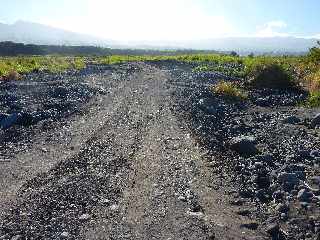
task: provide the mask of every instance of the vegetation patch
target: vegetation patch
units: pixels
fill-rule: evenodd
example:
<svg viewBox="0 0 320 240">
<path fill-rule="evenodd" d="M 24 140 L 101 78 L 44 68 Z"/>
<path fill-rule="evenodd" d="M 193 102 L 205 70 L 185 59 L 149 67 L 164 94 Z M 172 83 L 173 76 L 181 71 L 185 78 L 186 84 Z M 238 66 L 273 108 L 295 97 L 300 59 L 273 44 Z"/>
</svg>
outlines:
<svg viewBox="0 0 320 240">
<path fill-rule="evenodd" d="M 244 66 L 243 64 L 233 63 L 235 64 L 231 64 L 207 65 L 201 65 L 193 69 L 194 72 L 219 72 L 231 77 L 237 78 L 241 78 L 245 77 Z"/>
<path fill-rule="evenodd" d="M 310 93 L 310 94 L 307 100 L 305 105 L 308 107 L 313 108 L 320 107 L 320 91 L 318 91 L 314 92 Z"/>
<path fill-rule="evenodd" d="M 253 86 L 259 88 L 271 88 L 286 89 L 294 87 L 297 85 L 294 79 L 294 77 L 290 70 L 281 65 L 273 63 L 269 64 L 257 64 L 253 67 L 252 68 L 248 74 L 249 83 Z"/>
<path fill-rule="evenodd" d="M 81 69 L 86 66 L 84 57 L 70 57 L 48 56 L 43 57 L 37 56 L 31 56 L 27 57 L 4 57 L 0 58 L 0 76 L 4 77 L 8 76 L 11 72 L 16 72 L 20 74 L 23 74 L 36 71 L 61 72 L 70 69 Z"/>
<path fill-rule="evenodd" d="M 211 87 L 211 91 L 214 93 L 224 97 L 225 99 L 233 101 L 241 101 L 247 99 L 248 96 L 246 92 L 238 87 L 234 83 L 230 82 L 222 81 L 220 82 L 214 86 Z"/>
</svg>

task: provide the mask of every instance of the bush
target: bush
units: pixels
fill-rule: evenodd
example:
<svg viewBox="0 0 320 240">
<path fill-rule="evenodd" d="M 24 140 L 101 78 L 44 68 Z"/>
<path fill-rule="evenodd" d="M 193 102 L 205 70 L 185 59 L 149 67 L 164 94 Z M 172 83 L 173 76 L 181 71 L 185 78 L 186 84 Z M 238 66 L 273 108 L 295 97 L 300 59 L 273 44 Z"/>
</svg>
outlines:
<svg viewBox="0 0 320 240">
<path fill-rule="evenodd" d="M 7 81 L 14 80 L 20 80 L 21 78 L 21 76 L 18 72 L 14 71 L 10 71 L 7 75 L 2 78 L 5 80 L 9 80 Z"/>
<path fill-rule="evenodd" d="M 247 98 L 247 94 L 242 90 L 236 86 L 235 85 L 234 83 L 222 81 L 216 85 L 212 87 L 211 86 L 211 91 L 216 94 L 220 95 L 229 100 L 234 100 L 238 101 L 240 100 L 244 100 Z"/>
<path fill-rule="evenodd" d="M 282 89 L 291 88 L 295 86 L 296 86 L 293 75 L 290 71 L 283 66 L 280 65 L 276 63 L 268 63 L 266 64 L 257 64 L 251 68 L 248 74 L 249 83 L 253 86 L 259 88 L 278 88 Z"/>
<path fill-rule="evenodd" d="M 309 107 L 320 107 L 320 91 L 318 91 L 310 93 L 309 97 L 306 104 Z"/>
<path fill-rule="evenodd" d="M 318 47 L 315 47 L 311 48 L 307 57 L 311 62 L 313 62 L 320 63 L 320 48 Z M 317 42 L 320 47 L 320 41 Z"/>
<path fill-rule="evenodd" d="M 312 73 L 307 76 L 306 79 L 308 86 L 308 88 L 310 92 L 315 92 L 320 91 L 320 70 L 317 71 Z"/>
</svg>

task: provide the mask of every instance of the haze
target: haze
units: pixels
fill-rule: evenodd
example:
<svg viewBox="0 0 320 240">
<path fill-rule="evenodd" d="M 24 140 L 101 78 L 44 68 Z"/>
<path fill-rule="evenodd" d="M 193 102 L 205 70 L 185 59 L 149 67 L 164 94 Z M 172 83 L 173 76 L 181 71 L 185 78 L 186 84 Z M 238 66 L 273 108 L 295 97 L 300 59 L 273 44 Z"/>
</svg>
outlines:
<svg viewBox="0 0 320 240">
<path fill-rule="evenodd" d="M 250 0 L 134 0 L 51 0 L 44 1 L 37 0 L 5 0 L 0 10 L 0 23 L 12 23 L 18 20 L 35 22 L 75 32 L 83 33 L 107 39 L 112 39 L 123 43 L 135 41 L 150 41 L 154 42 L 165 41 L 197 40 L 226 37 L 265 37 L 286 36 L 310 38 L 320 38 L 319 16 L 320 2 L 316 0 L 270 0 L 266 1 Z"/>
</svg>

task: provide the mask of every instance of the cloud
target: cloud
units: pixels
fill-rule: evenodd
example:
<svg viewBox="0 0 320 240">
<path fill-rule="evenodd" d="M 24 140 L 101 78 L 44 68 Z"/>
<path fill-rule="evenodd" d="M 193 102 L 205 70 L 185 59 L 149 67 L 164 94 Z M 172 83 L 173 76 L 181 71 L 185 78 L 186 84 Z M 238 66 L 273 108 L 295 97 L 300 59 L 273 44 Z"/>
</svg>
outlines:
<svg viewBox="0 0 320 240">
<path fill-rule="evenodd" d="M 281 30 L 286 28 L 287 26 L 286 22 L 278 20 L 279 21 L 272 21 L 267 23 L 259 29 L 255 36 L 260 37 L 283 37 L 290 36 L 290 34 L 281 31 Z"/>
</svg>

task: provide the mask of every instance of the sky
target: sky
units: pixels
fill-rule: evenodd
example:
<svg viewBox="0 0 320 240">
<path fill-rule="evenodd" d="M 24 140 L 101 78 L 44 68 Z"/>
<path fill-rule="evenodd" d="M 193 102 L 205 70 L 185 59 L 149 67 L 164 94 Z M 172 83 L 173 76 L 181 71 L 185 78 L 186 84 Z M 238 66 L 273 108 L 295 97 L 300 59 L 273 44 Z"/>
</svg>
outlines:
<svg viewBox="0 0 320 240">
<path fill-rule="evenodd" d="M 0 11 L 0 23 L 13 23 L 19 20 L 35 22 L 77 32 L 84 33 L 108 39 L 123 41 L 136 41 L 145 40 L 150 41 L 177 40 L 198 40 L 211 38 L 236 36 L 261 37 L 284 36 L 309 37 L 320 37 L 320 0 L 315 0 L 2 0 Z"/>
</svg>

